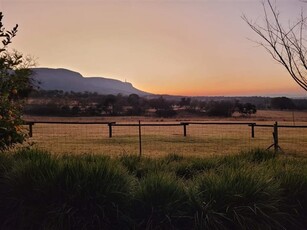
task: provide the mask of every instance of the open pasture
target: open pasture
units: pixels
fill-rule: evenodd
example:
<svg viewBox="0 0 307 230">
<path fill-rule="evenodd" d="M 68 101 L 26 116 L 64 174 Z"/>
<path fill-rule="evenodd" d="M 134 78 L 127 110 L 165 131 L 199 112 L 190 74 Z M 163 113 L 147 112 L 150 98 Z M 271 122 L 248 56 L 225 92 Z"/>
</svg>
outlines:
<svg viewBox="0 0 307 230">
<path fill-rule="evenodd" d="M 255 148 L 268 148 L 273 142 L 273 127 L 255 127 L 255 134 L 254 139 L 251 134 L 251 127 L 246 124 L 242 125 L 210 124 L 203 125 L 199 124 L 191 124 L 187 126 L 187 136 L 183 136 L 183 126 L 147 126 L 141 127 L 141 139 L 142 155 L 156 157 L 174 153 L 177 154 L 199 156 L 218 155 L 222 155 L 234 153 Z M 33 137 L 29 139 L 37 148 L 44 149 L 56 154 L 68 153 L 73 154 L 80 154 L 87 153 L 102 154 L 116 156 L 126 154 L 139 154 L 140 149 L 139 134 L 139 126 L 112 126 L 112 138 L 109 137 L 109 127 L 105 124 L 35 124 L 33 127 Z M 307 128 L 283 128 L 279 127 L 279 144 L 282 150 L 288 152 L 302 154 L 306 154 L 307 144 Z M 142 122 L 142 124 L 166 124 L 171 122 L 165 122 Z M 133 121 L 128 122 L 118 122 L 117 124 L 127 125 L 138 124 Z M 272 125 L 273 121 L 257 121 L 257 124 L 263 124 Z M 280 122 L 279 125 L 292 125 L 292 122 Z M 296 122 L 296 125 L 307 125 L 307 122 Z"/>
</svg>

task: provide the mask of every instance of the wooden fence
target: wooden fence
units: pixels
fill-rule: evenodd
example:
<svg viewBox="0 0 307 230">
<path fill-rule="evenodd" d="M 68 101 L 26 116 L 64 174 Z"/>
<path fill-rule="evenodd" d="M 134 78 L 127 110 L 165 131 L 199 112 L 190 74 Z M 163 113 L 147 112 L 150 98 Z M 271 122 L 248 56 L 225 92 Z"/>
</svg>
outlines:
<svg viewBox="0 0 307 230">
<path fill-rule="evenodd" d="M 142 155 L 142 127 L 174 127 L 174 126 L 178 127 L 182 127 L 182 133 L 179 133 L 184 137 L 188 136 L 188 126 L 208 126 L 212 125 L 225 126 L 246 126 L 250 127 L 250 137 L 255 139 L 256 131 L 256 127 L 261 127 L 272 128 L 273 144 L 268 147 L 268 149 L 273 147 L 276 152 L 280 150 L 279 141 L 279 137 L 278 133 L 279 129 L 284 128 L 295 128 L 302 129 L 307 128 L 307 125 L 298 125 L 300 126 L 292 125 L 280 125 L 276 122 L 273 124 L 259 124 L 252 122 L 188 122 L 166 123 L 143 123 L 140 121 L 137 123 L 127 123 L 105 122 L 91 122 L 77 121 L 79 122 L 73 121 L 66 122 L 50 121 L 30 121 L 25 124 L 29 126 L 29 136 L 32 137 L 36 134 L 33 133 L 33 126 L 36 124 L 67 124 L 80 125 L 85 124 L 104 125 L 108 127 L 108 137 L 111 138 L 113 137 L 113 129 L 116 127 L 138 127 L 139 141 L 139 154 Z"/>
<path fill-rule="evenodd" d="M 183 128 L 183 136 L 187 136 L 187 126 L 192 125 L 221 125 L 225 126 L 232 125 L 241 125 L 246 126 L 246 125 L 251 127 L 251 137 L 254 138 L 255 134 L 255 126 L 260 126 L 255 123 L 233 122 L 191 122 L 169 123 L 140 123 L 142 122 L 131 124 L 132 123 L 127 123 L 105 122 L 94 122 L 72 121 L 67 121 L 63 122 L 55 121 L 29 121 L 25 124 L 29 126 L 29 136 L 32 137 L 33 135 L 33 126 L 36 124 L 73 124 L 77 125 L 84 124 L 93 124 L 100 125 L 98 124 L 107 125 L 109 129 L 109 137 L 112 138 L 113 136 L 113 127 L 155 127 L 153 126 L 160 127 L 169 127 L 178 126 Z M 267 125 L 264 127 L 273 127 L 273 125 Z"/>
</svg>

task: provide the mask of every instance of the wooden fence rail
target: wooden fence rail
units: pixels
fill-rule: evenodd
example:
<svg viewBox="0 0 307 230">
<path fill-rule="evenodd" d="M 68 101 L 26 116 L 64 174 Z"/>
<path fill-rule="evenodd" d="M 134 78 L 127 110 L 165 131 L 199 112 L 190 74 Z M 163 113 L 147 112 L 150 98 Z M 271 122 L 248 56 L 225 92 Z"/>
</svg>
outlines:
<svg viewBox="0 0 307 230">
<path fill-rule="evenodd" d="M 166 127 L 179 126 L 183 127 L 183 136 L 187 136 L 187 126 L 192 125 L 224 125 L 222 126 L 234 125 L 239 126 L 237 125 L 247 126 L 251 127 L 251 137 L 254 138 L 255 136 L 255 127 L 265 127 L 270 128 L 268 127 L 274 128 L 275 124 L 269 125 L 271 124 L 258 124 L 250 122 L 191 122 L 169 123 L 133 123 L 135 124 L 127 123 L 106 122 L 102 122 L 74 121 L 28 121 L 24 123 L 29 126 L 29 136 L 32 137 L 33 135 L 33 126 L 36 124 L 77 124 L 75 125 L 82 124 L 86 124 L 107 125 L 109 128 L 109 137 L 111 138 L 113 135 L 113 128 L 111 127 L 139 127 L 137 126 L 146 127 Z M 307 126 L 301 125 L 281 125 L 277 124 L 278 128 L 307 128 Z"/>
<path fill-rule="evenodd" d="M 186 137 L 188 133 L 187 127 L 195 125 L 202 126 L 214 125 L 229 126 L 235 125 L 236 126 L 247 126 L 251 128 L 251 138 L 255 138 L 255 128 L 257 127 L 272 128 L 273 132 L 272 131 L 273 137 L 273 143 L 269 148 L 273 147 L 276 152 L 281 150 L 278 140 L 279 142 L 278 132 L 279 128 L 298 128 L 300 129 L 307 128 L 307 125 L 280 125 L 276 122 L 273 124 L 259 124 L 252 122 L 190 122 L 168 123 L 141 123 L 141 120 L 137 123 L 125 123 L 107 122 L 95 121 L 97 122 L 79 121 L 28 121 L 24 124 L 29 126 L 29 136 L 33 138 L 33 126 L 36 124 L 56 124 L 67 125 L 65 124 L 72 125 L 70 124 L 77 125 L 85 124 L 90 125 L 107 125 L 109 133 L 109 138 L 112 138 L 113 134 L 113 127 L 138 127 L 139 133 L 140 157 L 142 153 L 142 139 L 141 128 L 144 127 L 183 127 L 183 136 Z"/>
<path fill-rule="evenodd" d="M 69 124 L 106 124 L 110 124 L 110 122 L 97 122 L 79 121 L 26 121 L 25 124 L 29 126 L 29 137 L 33 137 L 33 126 L 36 124 L 64 124 L 62 125 Z"/>
</svg>

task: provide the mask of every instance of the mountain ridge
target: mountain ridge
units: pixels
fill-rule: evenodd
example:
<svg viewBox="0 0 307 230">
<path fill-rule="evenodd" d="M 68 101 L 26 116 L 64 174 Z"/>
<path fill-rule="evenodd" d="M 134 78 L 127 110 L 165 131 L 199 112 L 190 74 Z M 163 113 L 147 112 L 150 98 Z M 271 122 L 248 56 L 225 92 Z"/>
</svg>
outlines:
<svg viewBox="0 0 307 230">
<path fill-rule="evenodd" d="M 121 94 L 126 95 L 133 94 L 137 94 L 141 96 L 147 96 L 152 94 L 138 89 L 134 87 L 131 83 L 127 82 L 123 82 L 119 80 L 110 78 L 100 77 L 85 77 L 78 72 L 63 68 L 49 68 L 41 67 L 39 68 L 32 68 L 33 74 L 33 79 L 39 83 L 39 88 L 45 90 L 61 90 L 69 92 L 69 91 L 82 92 L 88 91 L 89 92 L 95 92 L 101 94 Z"/>
</svg>

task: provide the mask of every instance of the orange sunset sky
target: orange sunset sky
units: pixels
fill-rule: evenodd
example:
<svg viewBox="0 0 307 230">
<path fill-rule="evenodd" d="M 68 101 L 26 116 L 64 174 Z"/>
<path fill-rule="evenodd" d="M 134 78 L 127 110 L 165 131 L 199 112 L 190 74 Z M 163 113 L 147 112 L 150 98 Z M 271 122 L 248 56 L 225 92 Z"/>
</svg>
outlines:
<svg viewBox="0 0 307 230">
<path fill-rule="evenodd" d="M 79 72 L 84 76 L 101 76 L 131 82 L 135 87 L 148 92 L 162 94 L 171 94 L 192 96 L 221 95 L 229 96 L 234 95 L 282 95 L 303 96 L 307 95 L 291 78 L 282 66 L 273 61 L 269 54 L 247 38 L 259 40 L 241 18 L 243 13 L 262 24 L 263 13 L 260 2 L 255 0 L 52 0 L 0 0 L 0 9 L 4 15 L 3 23 L 8 30 L 17 23 L 20 27 L 18 33 L 11 46 L 25 54 L 29 54 L 37 58 L 37 67 L 66 68 Z M 301 9 L 307 8 L 307 4 L 297 0 L 276 0 L 282 18 L 287 24 L 289 20 L 295 21 L 299 16 Z"/>
</svg>

